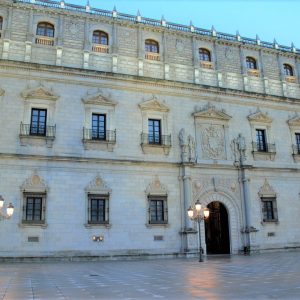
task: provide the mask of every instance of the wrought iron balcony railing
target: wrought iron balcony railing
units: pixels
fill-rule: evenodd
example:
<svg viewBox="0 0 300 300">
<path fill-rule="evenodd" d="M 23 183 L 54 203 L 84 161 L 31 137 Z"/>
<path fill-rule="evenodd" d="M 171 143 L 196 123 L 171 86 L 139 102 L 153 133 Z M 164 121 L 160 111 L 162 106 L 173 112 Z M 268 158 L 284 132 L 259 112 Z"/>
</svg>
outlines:
<svg viewBox="0 0 300 300">
<path fill-rule="evenodd" d="M 116 130 L 113 130 L 99 131 L 91 129 L 83 128 L 83 140 L 86 141 L 95 141 L 111 143 L 115 143 L 116 141 Z"/>
<path fill-rule="evenodd" d="M 71 4 L 64 1 L 46 0 L 14 0 L 15 3 L 23 3 L 29 5 L 36 5 L 58 9 L 63 9 L 67 11 L 72 11 L 91 14 L 104 17 L 110 18 L 114 18 L 127 21 L 136 23 L 140 23 L 151 26 L 158 27 L 162 26 L 172 30 L 187 32 L 191 32 L 198 35 L 207 36 L 211 36 L 216 39 L 224 40 L 241 43 L 241 44 L 258 45 L 265 48 L 276 49 L 285 52 L 289 52 L 300 53 L 300 49 L 296 48 L 293 44 L 290 46 L 286 46 L 278 44 L 274 41 L 273 43 L 269 42 L 262 41 L 258 38 L 254 39 L 241 36 L 237 33 L 236 35 L 218 32 L 213 28 L 210 30 L 196 27 L 191 24 L 190 26 L 169 22 L 165 20 L 159 20 L 148 18 L 141 16 L 137 17 L 132 15 L 121 13 L 114 10 L 112 11 L 105 10 L 93 8 L 89 6 L 83 6 Z"/>
<path fill-rule="evenodd" d="M 253 152 L 268 153 L 276 153 L 276 149 L 275 144 L 266 143 L 262 143 L 252 142 Z"/>
<path fill-rule="evenodd" d="M 141 144 L 144 145 L 155 145 L 160 146 L 171 147 L 171 135 L 158 135 L 160 136 L 154 135 L 150 135 L 147 133 L 142 133 L 141 136 Z"/>
<path fill-rule="evenodd" d="M 32 136 L 44 137 L 46 138 L 53 139 L 55 138 L 56 130 L 56 125 L 52 126 L 33 126 L 29 124 L 23 124 L 21 121 L 20 128 L 20 135 L 21 137 Z"/>
<path fill-rule="evenodd" d="M 300 155 L 300 144 L 296 145 L 292 145 L 293 151 L 293 155 Z"/>
</svg>

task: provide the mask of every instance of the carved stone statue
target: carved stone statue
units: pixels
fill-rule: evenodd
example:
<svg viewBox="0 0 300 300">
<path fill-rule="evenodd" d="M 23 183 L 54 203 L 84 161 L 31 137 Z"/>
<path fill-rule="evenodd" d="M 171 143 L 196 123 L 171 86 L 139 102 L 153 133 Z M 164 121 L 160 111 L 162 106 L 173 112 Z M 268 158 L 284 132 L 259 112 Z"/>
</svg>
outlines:
<svg viewBox="0 0 300 300">
<path fill-rule="evenodd" d="M 189 160 L 190 162 L 194 162 L 195 160 L 195 142 L 194 138 L 190 135 L 188 136 L 188 140 L 189 156 Z"/>
<path fill-rule="evenodd" d="M 180 146 L 186 145 L 187 144 L 186 137 L 185 129 L 183 128 L 182 128 L 179 133 L 179 136 Z"/>
</svg>

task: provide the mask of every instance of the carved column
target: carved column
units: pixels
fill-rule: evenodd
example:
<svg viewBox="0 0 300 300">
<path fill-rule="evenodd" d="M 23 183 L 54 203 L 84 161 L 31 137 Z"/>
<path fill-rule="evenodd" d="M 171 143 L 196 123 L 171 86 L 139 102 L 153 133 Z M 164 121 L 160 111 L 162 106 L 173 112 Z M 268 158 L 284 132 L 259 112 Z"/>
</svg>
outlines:
<svg viewBox="0 0 300 300">
<path fill-rule="evenodd" d="M 118 70 L 118 26 L 116 22 L 113 23 L 113 28 L 112 30 L 113 34 L 112 39 L 113 41 L 111 46 L 112 48 L 112 72 L 115 72 L 115 74 Z"/>
<path fill-rule="evenodd" d="M 199 84 L 200 83 L 199 76 L 199 58 L 197 54 L 198 54 L 196 40 L 194 35 L 192 38 L 192 49 L 193 49 L 192 53 L 193 57 L 194 73 L 194 82 L 195 84 Z"/>
<path fill-rule="evenodd" d="M 137 42 L 138 64 L 138 76 L 143 76 L 143 70 L 144 54 L 142 38 L 142 31 L 140 25 L 138 25 L 137 36 Z"/>
</svg>

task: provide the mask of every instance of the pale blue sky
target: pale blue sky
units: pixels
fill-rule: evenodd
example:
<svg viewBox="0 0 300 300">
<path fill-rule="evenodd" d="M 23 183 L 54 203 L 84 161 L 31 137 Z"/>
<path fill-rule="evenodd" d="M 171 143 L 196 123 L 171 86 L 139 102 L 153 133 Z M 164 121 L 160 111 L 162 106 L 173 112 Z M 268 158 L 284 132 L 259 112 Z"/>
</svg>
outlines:
<svg viewBox="0 0 300 300">
<path fill-rule="evenodd" d="M 235 34 L 237 29 L 242 36 L 253 38 L 258 34 L 261 40 L 272 42 L 275 36 L 278 43 L 289 46 L 293 40 L 296 47 L 300 49 L 300 0 L 294 0 L 209 0 L 126 0 L 90 0 L 90 6 L 111 11 L 115 4 L 118 11 L 135 15 L 139 8 L 142 16 L 158 19 L 163 15 L 167 21 L 188 25 L 191 19 L 195 26 L 207 29 L 214 25 L 217 31 Z M 85 5 L 87 0 L 64 0 L 67 2 L 75 4 Z"/>
</svg>

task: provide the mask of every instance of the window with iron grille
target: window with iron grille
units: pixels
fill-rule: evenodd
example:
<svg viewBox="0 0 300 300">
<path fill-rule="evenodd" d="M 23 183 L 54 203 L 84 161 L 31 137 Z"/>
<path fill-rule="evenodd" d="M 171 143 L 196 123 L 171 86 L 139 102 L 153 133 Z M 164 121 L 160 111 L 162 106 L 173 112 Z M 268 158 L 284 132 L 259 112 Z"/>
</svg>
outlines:
<svg viewBox="0 0 300 300">
<path fill-rule="evenodd" d="M 298 154 L 300 154 L 300 133 L 295 133 L 296 147 L 296 151 L 297 149 Z"/>
<path fill-rule="evenodd" d="M 53 38 L 54 36 L 54 25 L 44 22 L 42 22 L 37 25 L 37 30 L 36 34 L 40 36 L 44 36 Z"/>
<path fill-rule="evenodd" d="M 149 199 L 149 224 L 166 224 L 168 221 L 167 199 L 168 198 L 163 196 L 159 197 L 149 196 L 148 201 Z"/>
<path fill-rule="evenodd" d="M 108 34 L 102 31 L 96 30 L 98 31 L 94 31 L 93 34 L 92 42 L 95 44 L 108 45 Z"/>
<path fill-rule="evenodd" d="M 106 115 L 104 114 L 92 114 L 92 139 L 101 140 L 106 140 Z"/>
<path fill-rule="evenodd" d="M 246 57 L 246 64 L 248 69 L 257 69 L 257 63 L 255 59 L 251 57 Z"/>
<path fill-rule="evenodd" d="M 148 122 L 148 140 L 149 144 L 161 144 L 161 121 L 159 120 L 153 119 L 149 119 Z"/>
<path fill-rule="evenodd" d="M 107 195 L 101 196 L 103 195 L 89 195 L 88 204 L 88 211 L 89 209 L 88 216 L 88 223 L 91 224 L 108 224 L 109 222 L 108 214 L 109 208 L 108 206 L 109 204 Z"/>
<path fill-rule="evenodd" d="M 47 110 L 45 109 L 32 108 L 31 115 L 30 131 L 30 135 L 45 136 L 46 134 L 46 128 L 47 114 Z"/>
<path fill-rule="evenodd" d="M 147 39 L 145 42 L 145 50 L 146 52 L 159 53 L 159 46 L 158 42 L 154 41 L 156 40 Z"/>
<path fill-rule="evenodd" d="M 200 61 L 209 61 L 210 63 L 211 59 L 211 55 L 210 51 L 204 48 L 200 48 L 199 51 L 199 57 Z"/>
<path fill-rule="evenodd" d="M 45 195 L 43 194 L 25 194 L 24 196 L 23 211 L 23 217 L 22 222 L 25 223 L 32 224 L 43 224 L 45 221 Z"/>
<path fill-rule="evenodd" d="M 276 198 L 261 198 L 262 202 L 262 206 L 263 220 L 264 222 L 273 221 L 278 221 L 277 211 Z"/>
<path fill-rule="evenodd" d="M 267 152 L 266 135 L 266 134 L 265 130 L 261 129 L 256 129 L 256 143 L 257 151 L 263 152 Z"/>
<path fill-rule="evenodd" d="M 284 75 L 289 76 L 294 76 L 293 68 L 292 66 L 288 64 L 285 64 L 283 65 L 284 69 Z"/>
</svg>

